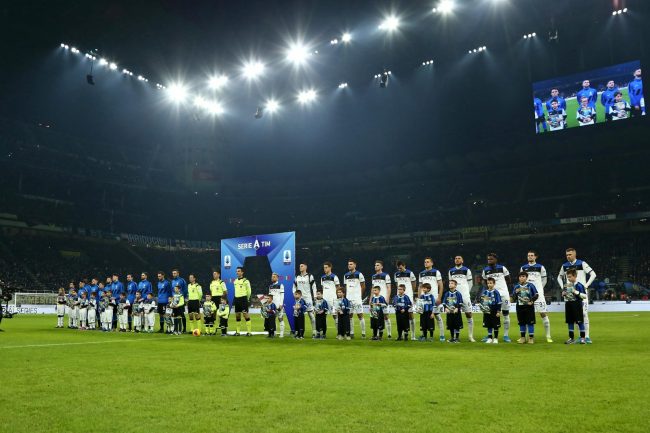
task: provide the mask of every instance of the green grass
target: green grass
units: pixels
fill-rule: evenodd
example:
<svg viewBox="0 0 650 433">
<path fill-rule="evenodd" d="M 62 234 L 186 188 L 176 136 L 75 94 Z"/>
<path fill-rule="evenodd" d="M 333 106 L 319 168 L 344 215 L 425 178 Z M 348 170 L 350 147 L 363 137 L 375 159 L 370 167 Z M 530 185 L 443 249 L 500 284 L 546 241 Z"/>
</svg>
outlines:
<svg viewBox="0 0 650 433">
<path fill-rule="evenodd" d="M 650 313 L 591 313 L 593 346 L 565 346 L 566 330 L 561 314 L 550 315 L 555 344 L 547 344 L 541 339 L 534 345 L 464 343 L 457 345 L 439 343 L 350 341 L 266 340 L 262 336 L 230 338 L 104 333 L 54 329 L 54 316 L 21 316 L 3 321 L 0 336 L 0 432 L 274 432 L 406 432 L 647 432 L 644 407 L 650 383 L 647 364 L 650 354 Z M 260 330 L 261 321 L 256 317 L 254 329 Z"/>
<path fill-rule="evenodd" d="M 566 107 L 567 119 L 567 128 L 571 128 L 579 126 L 576 116 L 579 104 L 578 103 L 577 98 L 574 97 L 566 99 L 567 109 Z M 605 117 L 604 106 L 600 102 L 600 97 L 601 91 L 598 94 L 598 100 L 596 104 L 597 118 L 597 124 L 605 122 Z M 625 101 L 629 102 L 628 88 L 621 88 L 620 90 L 622 94 Z M 549 116 L 548 115 L 544 100 L 544 108 L 545 116 Z"/>
</svg>

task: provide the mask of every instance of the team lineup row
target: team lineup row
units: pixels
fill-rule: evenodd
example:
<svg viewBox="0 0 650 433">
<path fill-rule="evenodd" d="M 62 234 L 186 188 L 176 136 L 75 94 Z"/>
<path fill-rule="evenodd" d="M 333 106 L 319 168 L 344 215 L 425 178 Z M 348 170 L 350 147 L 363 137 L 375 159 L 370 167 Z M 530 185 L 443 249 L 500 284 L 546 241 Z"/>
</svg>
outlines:
<svg viewBox="0 0 650 433">
<path fill-rule="evenodd" d="M 344 276 L 342 286 L 329 261 L 324 264 L 319 289 L 304 263 L 300 264 L 300 273 L 295 277 L 292 297 L 285 298 L 284 288 L 277 274 L 273 274 L 267 295 L 258 295 L 263 304 L 261 310 L 269 336 L 275 336 L 275 321 L 279 322 L 279 337 L 285 337 L 285 308 L 293 308 L 292 334 L 298 339 L 304 336 L 304 315 L 310 318 L 313 337 L 325 337 L 327 313 L 333 316 L 340 338 L 354 338 L 353 317 L 357 315 L 363 338 L 366 332 L 363 304 L 370 308 L 373 338 L 382 338 L 384 329 L 392 337 L 391 309 L 396 315 L 399 339 L 404 338 L 404 331 L 416 340 L 414 314 L 420 314 L 421 340 L 431 339 L 437 323 L 441 341 L 445 340 L 442 313 L 447 313 L 447 327 L 451 333 L 451 341 L 457 341 L 459 331 L 463 326 L 461 312 L 467 317 L 469 342 L 474 342 L 472 308 L 469 291 L 473 283 L 470 269 L 464 266 L 462 256 L 455 256 L 453 267 L 448 271 L 449 283 L 445 293 L 440 271 L 433 267 L 433 260 L 428 256 L 424 261 L 425 269 L 416 277 L 403 262 L 397 262 L 397 270 L 393 276 L 398 292 L 391 301 L 391 276 L 383 270 L 383 262 L 377 259 L 372 280 L 372 294 L 364 299 L 366 288 L 364 275 L 357 270 L 356 260 L 348 260 L 348 271 Z M 128 287 L 126 291 L 116 274 L 104 286 L 95 279 L 88 286 L 81 281 L 78 293 L 73 286 L 67 296 L 61 288 L 57 302 L 58 327 L 63 327 L 63 315 L 68 312 L 70 327 L 93 328 L 98 315 L 103 330 L 119 329 L 124 332 L 136 324 L 134 331 L 153 331 L 156 310 L 159 314 L 160 332 L 186 333 L 186 310 L 192 322 L 192 331 L 200 332 L 201 322 L 205 333 L 212 336 L 217 317 L 224 336 L 230 309 L 234 309 L 236 320 L 235 336 L 240 334 L 242 315 L 247 328 L 246 335 L 251 335 L 249 308 L 251 293 L 250 283 L 244 276 L 244 268 L 237 268 L 232 306 L 228 302 L 228 291 L 217 270 L 213 274 L 213 280 L 204 298 L 203 290 L 191 273 L 189 286 L 176 269 L 172 271 L 173 280 L 166 280 L 164 272 L 158 272 L 157 295 L 153 291 L 146 273 L 142 273 L 140 283 L 136 284 L 131 275 L 127 275 Z M 528 327 L 535 325 L 535 312 L 539 312 L 545 327 L 547 341 L 552 342 L 543 289 L 547 282 L 546 268 L 537 262 L 537 253 L 529 250 L 526 264 L 520 267 L 519 282 L 512 286 L 508 269 L 498 263 L 496 253 L 487 254 L 487 265 L 482 271 L 483 290 L 479 291 L 477 302 L 484 315 L 483 325 L 489 330 L 483 341 L 497 341 L 501 316 L 504 329 L 503 342 L 510 342 L 510 301 L 516 302 L 522 343 L 526 334 L 535 335 Z M 588 314 L 587 289 L 597 276 L 587 263 L 577 259 L 575 249 L 570 248 L 565 251 L 567 260 L 561 267 L 558 278 L 565 300 L 580 303 L 580 314 L 572 310 L 570 328 L 578 322 L 585 343 L 590 343 Z M 575 271 L 575 278 L 572 282 L 567 276 Z M 499 319 L 495 322 L 486 321 L 486 317 Z M 498 313 L 491 313 L 498 304 Z"/>
</svg>

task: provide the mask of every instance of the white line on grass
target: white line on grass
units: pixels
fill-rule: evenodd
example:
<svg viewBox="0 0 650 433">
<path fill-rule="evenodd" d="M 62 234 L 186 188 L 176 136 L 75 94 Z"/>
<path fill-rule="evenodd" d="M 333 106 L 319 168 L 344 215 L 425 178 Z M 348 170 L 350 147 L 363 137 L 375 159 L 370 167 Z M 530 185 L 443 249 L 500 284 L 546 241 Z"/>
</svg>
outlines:
<svg viewBox="0 0 650 433">
<path fill-rule="evenodd" d="M 96 341 L 84 342 L 62 343 L 33 344 L 29 345 L 11 346 L 0 346 L 0 350 L 3 349 L 29 348 L 38 347 L 45 347 L 66 346 L 77 345 L 100 344 L 108 343 L 125 342 L 136 342 L 153 341 L 164 340 L 177 339 L 182 337 L 162 337 L 158 338 L 137 340 L 130 340 L 122 339 L 116 340 Z"/>
</svg>

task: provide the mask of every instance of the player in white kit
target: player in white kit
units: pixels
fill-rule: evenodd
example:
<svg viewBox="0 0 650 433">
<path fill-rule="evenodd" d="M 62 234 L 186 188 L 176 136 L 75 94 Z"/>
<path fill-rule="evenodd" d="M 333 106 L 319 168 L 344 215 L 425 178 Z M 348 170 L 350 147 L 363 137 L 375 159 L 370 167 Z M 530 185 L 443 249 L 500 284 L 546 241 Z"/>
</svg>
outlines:
<svg viewBox="0 0 650 433">
<path fill-rule="evenodd" d="M 456 287 L 462 298 L 463 302 L 460 309 L 465 313 L 467 319 L 469 342 L 475 342 L 473 335 L 474 324 L 472 310 L 472 304 L 470 294 L 473 283 L 472 274 L 470 269 L 464 265 L 464 260 L 462 256 L 458 255 L 454 257 L 454 266 L 448 272 L 448 277 L 450 281 L 456 281 Z"/>
<path fill-rule="evenodd" d="M 547 312 L 547 305 L 544 293 L 544 288 L 547 283 L 547 272 L 544 266 L 536 262 L 538 258 L 537 252 L 533 250 L 529 250 L 527 254 L 527 263 L 520 267 L 520 272 L 526 272 L 528 275 L 527 282 L 534 285 L 538 292 L 538 297 L 534 304 L 535 312 L 539 313 L 543 323 L 546 335 L 546 339 L 548 343 L 553 343 L 550 331 L 550 321 Z"/>
<path fill-rule="evenodd" d="M 293 294 L 296 290 L 300 290 L 302 294 L 302 298 L 306 304 L 306 311 L 310 319 L 312 331 L 312 338 L 316 337 L 315 315 L 314 308 L 314 303 L 316 288 L 315 280 L 312 274 L 308 273 L 308 268 L 306 263 L 302 263 L 299 265 L 300 273 L 295 276 L 293 287 Z"/>
<path fill-rule="evenodd" d="M 445 340 L 445 330 L 441 315 L 439 306 L 442 300 L 443 288 L 443 284 L 441 274 L 438 269 L 433 268 L 433 259 L 427 256 L 424 260 L 424 265 L 425 269 L 419 273 L 419 286 L 418 297 L 422 294 L 423 288 L 423 284 L 427 283 L 431 285 L 431 290 L 430 294 L 434 295 L 436 301 L 433 309 L 434 315 L 439 332 L 439 341 L 444 342 Z"/>
<path fill-rule="evenodd" d="M 365 279 L 362 273 L 356 270 L 357 264 L 354 259 L 348 259 L 348 272 L 344 276 L 344 283 L 346 291 L 346 297 L 350 302 L 351 313 L 350 316 L 350 334 L 351 338 L 354 338 L 354 324 L 353 322 L 354 314 L 356 314 L 360 322 L 362 338 L 365 338 L 366 334 L 366 325 L 364 316 L 362 303 L 365 290 Z"/>
<path fill-rule="evenodd" d="M 592 343 L 589 332 L 588 303 L 588 299 L 589 287 L 596 278 L 596 272 L 585 262 L 576 258 L 576 252 L 575 248 L 566 248 L 566 257 L 567 261 L 562 266 L 558 275 L 557 280 L 561 288 L 567 287 L 566 272 L 570 269 L 576 270 L 577 274 L 577 282 L 580 282 L 585 288 L 587 298 L 583 300 L 583 310 L 585 333 L 585 341 L 588 345 Z"/>
<path fill-rule="evenodd" d="M 416 278 L 413 272 L 408 269 L 403 261 L 398 261 L 396 264 L 398 270 L 394 273 L 394 280 L 397 287 L 402 284 L 405 286 L 405 293 L 414 305 L 415 303 L 414 293 L 416 292 Z M 411 334 L 411 339 L 416 340 L 415 336 L 416 332 L 412 307 L 409 310 L 409 323 Z"/>
<path fill-rule="evenodd" d="M 390 305 L 391 293 L 391 279 L 389 274 L 383 271 L 383 261 L 379 260 L 376 260 L 374 265 L 375 273 L 372 277 L 372 287 L 380 287 L 380 296 L 383 296 L 387 303 Z M 387 304 L 383 309 L 385 323 L 385 327 L 387 331 L 387 335 L 389 339 L 392 338 L 392 326 L 389 314 L 389 307 Z"/>
<path fill-rule="evenodd" d="M 273 296 L 273 300 L 277 308 L 277 312 L 276 316 L 280 324 L 279 338 L 284 338 L 285 325 L 284 318 L 285 313 L 284 308 L 284 285 L 279 282 L 279 275 L 276 273 L 272 273 L 272 282 L 269 286 L 268 290 L 268 294 Z"/>
<path fill-rule="evenodd" d="M 323 292 L 323 299 L 325 299 L 330 307 L 336 326 L 338 326 L 338 320 L 336 312 L 336 308 L 334 308 L 335 302 L 337 298 L 336 293 L 337 289 L 340 288 L 340 282 L 338 276 L 332 272 L 332 263 L 328 261 L 323 264 L 324 275 L 321 276 L 321 288 Z"/>
<path fill-rule="evenodd" d="M 498 257 L 495 253 L 489 253 L 487 256 L 487 260 L 488 266 L 485 267 L 482 272 L 482 277 L 483 283 L 487 288 L 487 278 L 492 277 L 495 281 L 495 288 L 498 292 L 502 301 L 501 307 L 502 311 L 504 330 L 503 341 L 507 343 L 512 342 L 508 334 L 510 326 L 510 318 L 509 314 L 510 308 L 510 292 L 509 287 L 511 283 L 510 275 L 508 269 L 504 266 L 497 263 Z M 483 341 L 487 341 L 486 337 Z"/>
</svg>

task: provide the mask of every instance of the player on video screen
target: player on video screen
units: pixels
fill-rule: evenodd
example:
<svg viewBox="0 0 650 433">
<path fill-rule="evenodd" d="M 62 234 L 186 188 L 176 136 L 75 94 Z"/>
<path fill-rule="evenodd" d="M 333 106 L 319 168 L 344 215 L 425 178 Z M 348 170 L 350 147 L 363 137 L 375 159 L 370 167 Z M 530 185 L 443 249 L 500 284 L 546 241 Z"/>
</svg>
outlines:
<svg viewBox="0 0 650 433">
<path fill-rule="evenodd" d="M 566 100 L 560 96 L 559 95 L 559 89 L 557 88 L 552 88 L 551 91 L 551 96 L 546 102 L 546 107 L 547 111 L 551 111 L 551 104 L 553 100 L 558 101 L 559 107 L 561 109 L 566 110 Z"/>
<path fill-rule="evenodd" d="M 579 103 L 581 103 L 583 97 L 587 97 L 588 101 L 588 106 L 594 109 L 596 108 L 597 94 L 597 90 L 590 87 L 590 80 L 584 80 L 582 84 L 582 89 L 577 92 L 576 96 Z"/>
<path fill-rule="evenodd" d="M 540 125 L 546 133 L 547 127 L 546 119 L 544 115 L 544 111 L 543 106 L 541 99 L 534 97 L 534 112 L 536 128 L 536 133 L 542 133 Z"/>
<path fill-rule="evenodd" d="M 616 86 L 614 80 L 610 80 L 607 84 L 606 90 L 602 92 L 600 100 L 601 104 L 603 105 L 606 119 L 606 121 L 611 121 L 610 112 L 610 108 L 614 103 L 615 98 L 615 94 L 619 91 L 618 87 Z"/>
<path fill-rule="evenodd" d="M 596 120 L 596 111 L 594 107 L 589 106 L 589 98 L 585 96 L 580 98 L 580 105 L 577 111 L 576 117 L 580 126 L 584 126 L 593 125 Z"/>
<path fill-rule="evenodd" d="M 566 128 L 566 119 L 567 115 L 565 110 L 559 107 L 558 101 L 551 101 L 551 108 L 548 112 L 548 122 L 550 131 L 554 131 L 561 130 Z"/>
<path fill-rule="evenodd" d="M 632 108 L 631 112 L 632 116 L 644 115 L 646 114 L 645 107 L 643 92 L 642 76 L 642 72 L 640 68 L 634 72 L 634 79 L 629 83 L 628 87 L 628 91 Z"/>
</svg>

